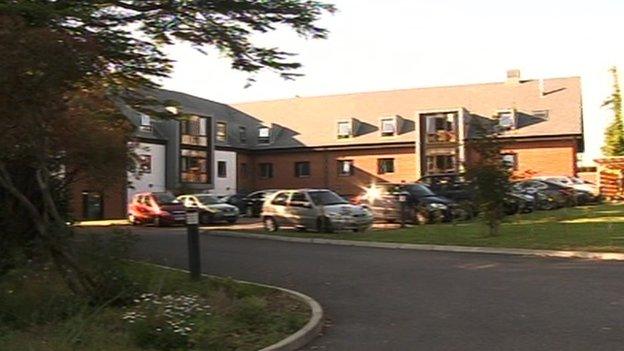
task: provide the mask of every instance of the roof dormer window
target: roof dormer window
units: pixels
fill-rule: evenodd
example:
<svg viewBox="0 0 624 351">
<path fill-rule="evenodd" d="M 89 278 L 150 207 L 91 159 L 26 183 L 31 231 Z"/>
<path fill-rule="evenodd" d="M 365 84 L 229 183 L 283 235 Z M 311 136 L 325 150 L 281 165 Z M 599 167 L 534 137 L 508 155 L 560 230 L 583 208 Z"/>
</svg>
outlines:
<svg viewBox="0 0 624 351">
<path fill-rule="evenodd" d="M 503 111 L 499 111 L 497 115 L 498 119 L 498 126 L 502 129 L 506 130 L 513 129 L 516 127 L 516 118 L 515 111 L 513 110 L 507 110 Z"/>
<path fill-rule="evenodd" d="M 271 134 L 270 127 L 264 126 L 262 126 L 258 128 L 258 143 L 263 144 L 269 144 L 270 142 L 270 138 Z"/>
<path fill-rule="evenodd" d="M 398 134 L 397 131 L 398 131 L 397 122 L 397 118 L 393 117 L 389 117 L 391 118 L 383 118 L 381 121 L 381 135 L 384 136 L 394 136 Z"/>
<path fill-rule="evenodd" d="M 340 139 L 349 138 L 353 136 L 353 125 L 352 121 L 339 121 L 337 127 L 337 137 Z"/>
</svg>

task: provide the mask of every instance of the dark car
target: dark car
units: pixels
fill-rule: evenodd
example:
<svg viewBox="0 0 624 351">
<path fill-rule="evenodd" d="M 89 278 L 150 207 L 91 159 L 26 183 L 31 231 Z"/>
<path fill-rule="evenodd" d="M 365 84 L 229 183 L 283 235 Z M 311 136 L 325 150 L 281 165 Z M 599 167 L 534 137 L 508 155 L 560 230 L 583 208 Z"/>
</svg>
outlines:
<svg viewBox="0 0 624 351">
<path fill-rule="evenodd" d="M 401 218 L 401 200 L 404 200 L 404 215 L 406 220 L 417 224 L 421 224 L 445 221 L 449 221 L 460 216 L 459 212 L 460 208 L 455 202 L 447 198 L 434 194 L 425 184 L 419 183 L 403 183 L 399 184 L 387 183 L 371 185 L 358 199 L 359 204 L 366 206 L 373 212 L 373 217 L 377 220 L 384 220 L 390 222 L 399 221 Z"/>
<path fill-rule="evenodd" d="M 236 193 L 238 194 L 236 194 L 226 195 L 220 198 L 220 202 L 224 203 L 229 204 L 238 208 L 239 212 L 243 214 L 246 213 L 247 206 L 245 200 L 245 195 Z"/>
<path fill-rule="evenodd" d="M 246 214 L 251 217 L 259 217 L 261 213 L 264 202 L 267 196 L 273 194 L 279 190 L 273 189 L 268 189 L 266 190 L 262 190 L 251 193 L 244 198 L 245 206 L 246 210 Z"/>
<path fill-rule="evenodd" d="M 475 185 L 466 178 L 464 174 L 456 173 L 447 174 L 429 175 L 423 177 L 418 181 L 425 184 L 436 194 L 452 200 L 459 204 L 460 207 L 464 209 L 469 217 L 473 217 L 479 213 L 476 203 L 476 190 Z"/>
<path fill-rule="evenodd" d="M 515 182 L 512 187 L 516 191 L 527 194 L 536 196 L 537 208 L 547 210 L 569 206 L 577 204 L 576 191 L 572 188 L 546 181 L 532 179 Z"/>
<path fill-rule="evenodd" d="M 148 192 L 135 194 L 128 205 L 128 219 L 132 225 L 147 223 L 151 223 L 157 226 L 185 223 L 186 217 L 186 210 L 183 204 L 172 194 L 168 192 Z"/>
</svg>

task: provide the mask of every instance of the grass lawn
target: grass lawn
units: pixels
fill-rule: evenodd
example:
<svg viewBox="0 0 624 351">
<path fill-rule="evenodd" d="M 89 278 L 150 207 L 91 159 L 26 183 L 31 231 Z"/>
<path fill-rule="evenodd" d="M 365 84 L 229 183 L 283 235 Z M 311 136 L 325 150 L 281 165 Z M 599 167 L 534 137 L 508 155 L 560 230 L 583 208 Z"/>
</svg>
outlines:
<svg viewBox="0 0 624 351">
<path fill-rule="evenodd" d="M 487 237 L 487 230 L 483 224 L 476 221 L 460 222 L 453 224 L 434 224 L 401 229 L 373 230 L 362 233 L 343 232 L 330 234 L 281 230 L 275 235 L 299 237 L 308 237 L 367 241 L 448 245 L 495 247 L 539 249 L 547 249 L 624 252 L 624 204 L 602 204 L 594 206 L 585 206 L 548 211 L 537 211 L 533 213 L 510 216 L 502 226 L 500 237 Z"/>
<path fill-rule="evenodd" d="M 70 292 L 51 269 L 45 267 L 41 270 L 27 269 L 15 270 L 0 278 L 0 350 L 67 351 L 72 350 L 111 351 L 163 350 L 257 350 L 272 344 L 299 330 L 308 321 L 310 313 L 307 305 L 282 292 L 254 285 L 240 284 L 228 279 L 205 278 L 197 282 L 190 282 L 187 274 L 140 263 L 127 263 L 125 270 L 140 292 L 130 303 L 119 306 L 105 305 L 95 306 L 84 303 Z M 178 319 L 173 327 L 168 325 L 170 319 Z"/>
</svg>

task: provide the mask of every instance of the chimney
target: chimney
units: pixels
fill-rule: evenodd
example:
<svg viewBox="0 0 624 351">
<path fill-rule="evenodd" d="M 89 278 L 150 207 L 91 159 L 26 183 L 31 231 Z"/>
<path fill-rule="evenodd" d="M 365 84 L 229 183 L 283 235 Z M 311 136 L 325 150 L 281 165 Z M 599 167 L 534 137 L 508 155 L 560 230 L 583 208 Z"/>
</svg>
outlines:
<svg viewBox="0 0 624 351">
<path fill-rule="evenodd" d="M 519 84 L 520 82 L 520 76 L 521 74 L 519 69 L 512 69 L 507 71 L 507 78 L 506 83 L 509 84 Z"/>
</svg>

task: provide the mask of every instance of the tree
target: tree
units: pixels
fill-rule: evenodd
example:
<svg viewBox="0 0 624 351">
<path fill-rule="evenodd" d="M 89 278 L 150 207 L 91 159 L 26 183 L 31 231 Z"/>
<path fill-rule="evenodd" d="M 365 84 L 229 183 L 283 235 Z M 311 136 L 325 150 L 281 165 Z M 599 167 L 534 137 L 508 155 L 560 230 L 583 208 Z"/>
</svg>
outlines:
<svg viewBox="0 0 624 351">
<path fill-rule="evenodd" d="M 484 223 L 489 227 L 489 236 L 498 236 L 500 232 L 500 225 L 505 215 L 505 200 L 510 188 L 510 169 L 504 162 L 501 153 L 504 143 L 499 137 L 498 125 L 494 125 L 491 121 L 485 121 L 475 118 L 470 125 L 473 136 L 469 144 L 469 149 L 475 157 L 467 165 L 467 178 L 474 183 L 476 191 L 476 201 L 483 214 Z"/>
<path fill-rule="evenodd" d="M 611 95 L 603 104 L 603 106 L 609 106 L 613 112 L 613 121 L 607 128 L 605 132 L 605 143 L 601 150 L 605 156 L 624 156 L 624 128 L 622 110 L 622 100 L 617 69 L 614 65 L 610 70 L 613 77 L 613 91 Z"/>
<path fill-rule="evenodd" d="M 0 77 L 0 122 L 4 126 L 0 141 L 0 211 L 2 243 L 22 251 L 27 247 L 45 249 L 74 292 L 83 294 L 98 293 L 92 277 L 77 264 L 72 253 L 71 228 L 66 225 L 66 212 L 62 205 L 63 189 L 79 176 L 90 175 L 106 182 L 129 162 L 126 146 L 131 130 L 115 104 L 120 98 L 131 107 L 156 113 L 158 103 L 144 96 L 145 88 L 155 87 L 154 78 L 167 76 L 171 72 L 172 62 L 163 52 L 163 47 L 178 42 L 192 43 L 199 51 L 206 47 L 215 47 L 232 60 L 232 68 L 254 74 L 264 69 L 272 70 L 288 80 L 297 76 L 300 64 L 291 60 L 293 54 L 276 48 L 268 48 L 255 45 L 251 36 L 286 26 L 307 38 L 325 38 L 328 32 L 315 24 L 323 13 L 334 11 L 334 6 L 311 0 L 42 0 L 0 0 Z M 9 233 L 4 221 L 16 223 L 16 214 L 28 220 L 14 227 L 25 233 Z"/>
</svg>

